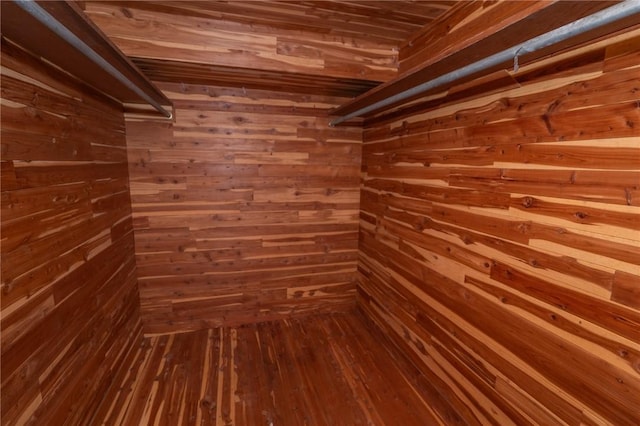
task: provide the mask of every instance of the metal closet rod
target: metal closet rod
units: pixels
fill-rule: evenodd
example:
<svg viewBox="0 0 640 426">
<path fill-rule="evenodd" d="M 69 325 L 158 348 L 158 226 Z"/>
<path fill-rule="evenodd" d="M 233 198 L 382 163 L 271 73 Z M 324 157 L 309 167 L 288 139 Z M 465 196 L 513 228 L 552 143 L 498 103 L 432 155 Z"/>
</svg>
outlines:
<svg viewBox="0 0 640 426">
<path fill-rule="evenodd" d="M 620 3 L 565 25 L 549 32 L 536 37 L 463 67 L 403 91 L 331 121 L 329 125 L 333 127 L 345 121 L 382 108 L 395 103 L 474 74 L 507 61 L 514 60 L 514 71 L 518 69 L 518 56 L 534 52 L 594 29 L 622 19 L 640 12 L 640 0 L 627 0 Z"/>
<path fill-rule="evenodd" d="M 166 117 L 172 119 L 172 113 L 168 111 L 161 105 L 130 80 L 89 46 L 51 15 L 37 4 L 34 0 L 19 0 L 14 3 L 28 13 L 92 61 L 102 69 L 135 93 L 161 113 Z"/>
</svg>

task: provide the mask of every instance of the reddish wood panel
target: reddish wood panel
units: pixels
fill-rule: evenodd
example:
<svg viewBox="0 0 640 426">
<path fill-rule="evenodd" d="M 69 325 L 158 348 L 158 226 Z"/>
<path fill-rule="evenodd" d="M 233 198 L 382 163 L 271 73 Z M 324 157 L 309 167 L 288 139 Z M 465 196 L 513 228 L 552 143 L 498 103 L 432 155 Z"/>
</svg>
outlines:
<svg viewBox="0 0 640 426">
<path fill-rule="evenodd" d="M 345 308 L 355 304 L 361 128 L 327 129 L 327 110 L 344 98 L 205 86 L 163 83 L 162 87 L 175 103 L 175 124 L 127 121 L 127 134 L 137 258 L 143 322 L 147 333 L 178 332 Z"/>
<path fill-rule="evenodd" d="M 326 84 L 327 78 L 356 79 L 380 82 L 396 77 L 398 45 L 413 33 L 448 9 L 455 2 L 447 1 L 434 1 L 422 4 L 414 2 L 346 2 L 322 1 L 300 2 L 296 1 L 278 2 L 235 1 L 231 2 L 183 2 L 88 2 L 84 4 L 87 15 L 129 56 L 143 61 L 157 59 L 217 66 L 215 70 L 225 80 L 238 78 L 232 69 L 265 70 L 285 75 L 269 73 L 263 75 L 263 83 L 276 88 L 286 75 L 301 74 L 315 86 Z M 162 66 L 153 69 L 155 76 L 162 74 L 165 81 L 173 71 Z M 190 71 L 188 67 L 177 71 L 189 81 Z M 252 78 L 251 74 L 244 71 L 240 74 Z M 344 85 L 344 82 L 327 83 Z M 203 74 L 196 70 L 196 76 Z"/>
<path fill-rule="evenodd" d="M 110 64 L 116 72 L 138 90 L 133 90 L 119 79 L 114 77 L 104 68 L 93 60 L 83 54 L 46 25 L 13 2 L 0 2 L 2 35 L 31 53 L 64 70 L 92 88 L 108 94 L 123 103 L 146 104 L 151 100 L 159 105 L 168 105 L 168 99 L 150 83 L 147 77 L 138 70 L 86 17 L 76 2 L 45 2 L 39 5 L 43 14 L 50 15 L 49 24 L 54 23 L 66 29 L 70 34 L 86 43 L 104 61 Z"/>
<path fill-rule="evenodd" d="M 614 4 L 610 1 L 592 1 L 587 3 L 578 1 L 565 1 L 560 4 L 552 2 L 514 1 L 495 2 L 491 1 L 476 1 L 472 2 L 461 2 L 449 10 L 430 25 L 426 25 L 403 42 L 400 49 L 399 73 L 403 76 L 426 64 L 435 63 L 447 57 L 456 55 L 461 51 L 469 55 L 464 49 L 474 45 L 473 59 L 477 60 L 520 43 Z"/>
<path fill-rule="evenodd" d="M 468 96 L 473 93 L 498 92 L 518 83 L 506 70 L 518 69 L 511 58 L 468 76 L 460 76 L 453 82 L 437 86 L 425 91 L 411 92 L 412 89 L 434 81 L 435 77 L 448 75 L 485 58 L 568 24 L 613 4 L 608 1 L 582 2 L 578 1 L 542 2 L 477 1 L 473 2 L 460 2 L 445 15 L 432 24 L 424 27 L 424 32 L 416 34 L 416 40 L 409 39 L 401 50 L 401 55 L 406 60 L 401 64 L 399 77 L 382 84 L 336 109 L 333 113 L 344 116 L 370 106 L 379 105 L 363 115 L 367 117 L 398 107 L 409 108 L 415 111 L 423 108 L 419 103 L 439 104 Z M 554 44 L 519 57 L 520 68 L 543 58 L 561 55 L 582 42 L 588 47 L 593 41 L 616 32 L 625 32 L 631 27 L 638 27 L 638 14 L 603 25 L 563 42 Z M 388 99 L 397 99 L 384 107 L 377 104 Z M 404 94 L 403 100 L 397 98 L 400 93 Z M 563 67 L 564 63 L 560 62 L 554 66 Z M 573 61 L 570 68 L 579 62 Z"/>
<path fill-rule="evenodd" d="M 65 75 L 2 41 L 2 190 L 1 194 L 2 312 L 1 328 L 2 334 L 2 382 L 1 421 L 3 425 L 88 424 L 129 348 L 141 331 L 135 269 L 135 258 L 122 107 L 104 96 L 89 92 Z"/>
<path fill-rule="evenodd" d="M 291 34 L 295 31 L 323 36 L 341 37 L 345 39 L 365 39 L 376 42 L 400 43 L 424 25 L 434 20 L 456 3 L 455 0 L 432 0 L 425 2 L 398 0 L 391 3 L 387 1 L 341 1 L 328 0 L 262 2 L 239 0 L 231 2 L 220 2 L 184 1 L 176 2 L 148 1 L 143 4 L 133 1 L 110 0 L 99 2 L 125 8 L 131 7 L 143 11 L 171 14 L 177 16 L 215 20 L 225 28 L 237 28 L 239 24 L 251 25 L 258 31 L 266 31 L 276 34 Z"/>
<path fill-rule="evenodd" d="M 358 295 L 360 305 L 428 377 L 443 383 L 445 393 L 459 398 L 468 411 L 458 411 L 468 424 L 589 424 L 634 425 L 640 423 L 640 311 L 638 287 L 640 278 L 640 172 L 640 117 L 637 102 L 638 81 L 637 28 L 598 43 L 528 67 L 511 76 L 518 83 L 501 90 L 480 91 L 412 106 L 366 121 L 364 134 Z"/>
<path fill-rule="evenodd" d="M 305 93 L 312 93 L 318 95 L 339 96 L 350 97 L 359 95 L 376 86 L 377 82 L 373 81 L 323 75 L 312 75 L 289 72 L 220 66 L 209 64 L 189 63 L 157 59 L 134 58 L 133 62 L 150 78 L 155 81 L 176 82 L 187 82 L 192 84 L 225 86 L 269 90 L 276 88 L 284 92 Z"/>
<path fill-rule="evenodd" d="M 347 312 L 232 327 L 227 327 L 146 338 L 130 359 L 118 378 L 118 384 L 96 413 L 96 422 L 107 424 L 146 425 L 155 423 L 173 425 L 204 425 L 227 424 L 254 426 L 263 424 L 300 425 L 306 424 L 329 425 L 464 425 L 456 410 L 457 400 L 438 393 L 440 385 L 424 380 L 407 359 L 387 342 L 385 337 L 359 312 Z"/>
</svg>

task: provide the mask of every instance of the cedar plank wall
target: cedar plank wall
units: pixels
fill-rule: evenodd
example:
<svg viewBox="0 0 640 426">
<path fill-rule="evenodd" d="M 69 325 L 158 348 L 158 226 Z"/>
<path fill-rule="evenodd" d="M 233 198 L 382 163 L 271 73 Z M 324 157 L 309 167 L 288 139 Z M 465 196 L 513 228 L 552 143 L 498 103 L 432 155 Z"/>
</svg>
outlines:
<svg viewBox="0 0 640 426">
<path fill-rule="evenodd" d="M 2 232 L 1 248 L 2 258 L 2 425 L 88 424 L 130 347 L 141 335 L 128 178 L 123 115 L 121 106 L 70 81 L 68 76 L 44 65 L 2 40 L 2 190 L 1 194 Z"/>
<path fill-rule="evenodd" d="M 508 88 L 438 105 L 434 102 L 412 107 L 404 114 L 396 113 L 367 121 L 364 132 L 358 303 L 425 374 L 426 378 L 451 399 L 468 424 L 537 424 L 636 425 L 640 423 L 640 108 L 640 33 L 636 28 L 621 39 L 612 39 L 518 72 Z"/>
<path fill-rule="evenodd" d="M 431 24 L 425 26 L 400 45 L 398 71 L 400 75 L 406 74 L 417 67 L 421 67 L 428 63 L 434 63 L 445 57 L 461 50 L 484 38 L 489 37 L 496 32 L 515 22 L 550 6 L 550 2 L 542 1 L 507 1 L 499 2 L 478 0 L 472 1 L 460 2 Z M 525 31 L 520 31 L 525 39 L 532 37 L 527 35 Z M 457 38 L 456 43 L 449 43 L 453 37 Z M 482 57 L 476 56 L 476 60 Z"/>
<path fill-rule="evenodd" d="M 127 132 L 141 309 L 145 333 L 168 333 L 273 319 L 305 313 L 333 311 L 355 306 L 361 144 L 362 128 L 328 129 L 327 110 L 346 100 L 341 98 L 272 92 L 259 90 L 170 83 L 157 83 L 175 104 L 175 124 L 127 121 Z"/>
</svg>

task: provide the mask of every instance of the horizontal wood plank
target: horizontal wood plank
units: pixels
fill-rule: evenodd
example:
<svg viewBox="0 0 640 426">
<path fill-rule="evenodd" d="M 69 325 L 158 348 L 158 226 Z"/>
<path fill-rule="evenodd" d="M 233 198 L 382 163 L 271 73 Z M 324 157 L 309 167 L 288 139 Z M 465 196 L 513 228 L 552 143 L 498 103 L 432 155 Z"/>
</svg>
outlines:
<svg viewBox="0 0 640 426">
<path fill-rule="evenodd" d="M 113 382 L 113 375 L 126 359 L 127 353 L 141 333 L 133 235 L 122 108 L 105 96 L 93 93 L 67 75 L 8 44 L 2 43 L 2 180 L 1 185 L 2 319 L 0 323 L 2 334 L 2 388 L 1 423 L 8 425 L 66 424 L 87 424 Z"/>
<path fill-rule="evenodd" d="M 320 106 L 309 105 L 305 96 L 256 90 L 162 84 L 171 98 L 176 98 L 176 123 L 169 127 L 162 123 L 127 122 L 128 148 L 142 315 L 147 333 L 177 332 L 312 313 L 316 310 L 344 309 L 355 304 L 361 132 L 357 127 L 326 131 L 327 111 L 334 98 L 313 95 Z M 333 278 L 319 282 L 313 279 L 314 274 L 338 272 Z M 200 93 L 207 93 L 210 101 L 202 102 Z"/>
<path fill-rule="evenodd" d="M 502 89 L 453 92 L 365 121 L 359 249 L 358 303 L 432 381 L 444 384 L 442 392 L 460 400 L 469 424 L 637 424 L 640 381 L 638 287 L 640 248 L 638 192 L 639 129 L 637 99 L 637 29 L 627 34 L 600 40 L 598 44 L 534 64 Z M 477 3 L 464 6 L 476 10 L 463 24 L 471 26 L 482 14 Z M 487 9 L 505 7 L 527 8 L 527 4 L 499 6 L 487 5 Z"/>
</svg>

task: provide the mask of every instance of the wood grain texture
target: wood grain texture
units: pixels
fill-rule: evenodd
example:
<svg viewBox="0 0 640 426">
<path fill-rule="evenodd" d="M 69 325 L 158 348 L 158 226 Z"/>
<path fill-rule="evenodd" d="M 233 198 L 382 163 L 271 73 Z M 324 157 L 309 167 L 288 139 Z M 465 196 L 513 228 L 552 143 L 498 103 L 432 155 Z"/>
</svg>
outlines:
<svg viewBox="0 0 640 426">
<path fill-rule="evenodd" d="M 148 1 L 142 4 L 132 1 L 101 1 L 101 3 L 124 8 L 132 8 L 153 13 L 165 13 L 183 17 L 217 20 L 223 26 L 251 25 L 259 30 L 279 34 L 289 34 L 293 31 L 318 35 L 396 44 L 405 41 L 410 35 L 448 10 L 456 2 L 451 0 L 437 0 L 421 2 L 399 0 L 392 3 L 385 1 L 306 1 L 276 1 L 262 2 L 238 0 L 232 2 L 222 1 L 213 2 L 191 1 Z M 91 5 L 85 7 L 90 10 Z"/>
<path fill-rule="evenodd" d="M 640 419 L 640 318 L 638 285 L 640 277 L 640 209 L 638 204 L 640 135 L 638 31 L 633 29 L 578 51 L 532 65 L 512 75 L 517 84 L 503 89 L 444 98 L 383 115 L 365 122 L 362 186 L 358 301 L 360 305 L 424 373 L 444 383 L 445 393 L 461 399 L 468 410 L 458 411 L 468 424 L 552 424 L 637 425 Z"/>
<path fill-rule="evenodd" d="M 178 332 L 346 308 L 355 304 L 361 138 L 361 128 L 327 129 L 327 110 L 344 98 L 206 86 L 162 83 L 162 87 L 175 103 L 175 124 L 127 121 L 127 136 L 142 315 L 146 333 Z"/>
<path fill-rule="evenodd" d="M 120 105 L 73 82 L 67 75 L 43 64 L 3 41 L 2 48 L 2 151 L 1 234 L 2 271 L 1 370 L 2 382 L 1 421 L 2 425 L 87 424 L 113 379 L 112 375 L 125 360 L 124 355 L 141 330 L 135 270 L 135 259 L 123 117 Z"/>
<path fill-rule="evenodd" d="M 399 75 L 407 74 L 424 65 L 441 61 L 445 58 L 453 55 L 470 56 L 477 60 L 545 33 L 551 30 L 615 4 L 613 1 L 595 1 L 585 2 L 568 0 L 560 3 L 541 1 L 484 1 L 460 2 L 429 25 L 425 25 L 402 43 L 399 56 Z M 472 46 L 473 50 L 464 50 Z"/>
<path fill-rule="evenodd" d="M 313 76 L 367 80 L 379 82 L 395 77 L 397 69 L 397 46 L 410 35 L 448 9 L 453 2 L 437 1 L 421 4 L 413 2 L 345 2 L 323 1 L 299 2 L 266 2 L 244 1 L 222 2 L 85 2 L 85 12 L 114 42 L 126 55 L 143 60 L 158 59 L 221 66 L 217 71 L 232 68 L 240 68 L 302 74 L 313 80 Z M 277 87 L 277 77 L 271 84 Z"/>
<path fill-rule="evenodd" d="M 588 2 L 574 1 L 550 2 L 511 1 L 479 2 L 459 2 L 446 14 L 432 24 L 424 27 L 425 33 L 417 36 L 415 43 L 411 41 L 401 49 L 401 55 L 410 55 L 405 61 L 413 61 L 409 67 L 401 67 L 399 77 L 381 84 L 373 89 L 342 105 L 333 112 L 337 115 L 346 115 L 371 106 L 376 107 L 362 115 L 368 117 L 422 100 L 441 103 L 447 95 L 456 95 L 460 91 L 485 93 L 489 90 L 504 90 L 517 82 L 505 71 L 515 69 L 513 56 L 480 71 L 467 75 L 458 71 L 500 52 L 513 48 L 526 41 L 549 32 L 613 4 L 608 1 L 601 2 L 595 1 Z M 569 39 L 518 57 L 520 66 L 538 61 L 542 58 L 560 55 L 580 44 L 590 45 L 595 40 L 619 31 L 626 32 L 629 27 L 638 26 L 640 13 L 624 19 L 612 22 Z M 427 90 L 415 92 L 410 90 L 434 81 L 439 77 L 453 74 L 457 75 L 455 81 L 447 83 L 441 82 Z M 392 98 L 392 103 L 382 106 L 377 103 Z M 398 93 L 404 93 L 402 99 L 398 99 Z"/>
<path fill-rule="evenodd" d="M 108 398 L 98 412 L 95 420 L 101 424 L 128 425 L 260 425 L 449 425 L 462 424 L 449 398 L 439 393 L 437 386 L 423 379 L 405 358 L 386 342 L 386 337 L 373 327 L 361 313 L 356 311 L 221 328 L 145 338 L 133 354 L 119 381 L 117 394 Z"/>
<path fill-rule="evenodd" d="M 276 89 L 284 92 L 323 95 L 341 97 L 351 97 L 359 95 L 376 86 L 379 83 L 373 81 L 323 75 L 300 74 L 300 73 L 220 66 L 208 64 L 189 63 L 155 59 L 135 58 L 134 63 L 150 78 L 156 81 L 193 84 L 268 90 Z"/>
<path fill-rule="evenodd" d="M 59 1 L 57 2 L 44 2 L 38 5 L 44 13 L 50 16 L 50 22 L 63 27 L 73 35 L 91 47 L 97 57 L 110 64 L 116 72 L 138 89 L 134 90 L 94 61 L 86 56 L 33 16 L 13 2 L 0 2 L 2 35 L 35 56 L 40 57 L 71 74 L 83 83 L 124 103 L 141 104 L 147 105 L 150 100 L 165 107 L 169 102 L 164 96 L 97 28 L 84 14 L 75 1 Z"/>
</svg>

